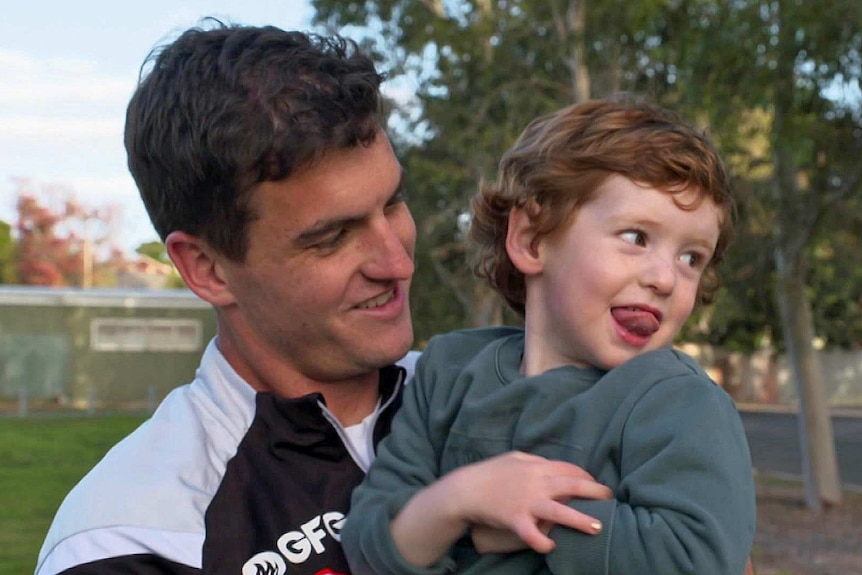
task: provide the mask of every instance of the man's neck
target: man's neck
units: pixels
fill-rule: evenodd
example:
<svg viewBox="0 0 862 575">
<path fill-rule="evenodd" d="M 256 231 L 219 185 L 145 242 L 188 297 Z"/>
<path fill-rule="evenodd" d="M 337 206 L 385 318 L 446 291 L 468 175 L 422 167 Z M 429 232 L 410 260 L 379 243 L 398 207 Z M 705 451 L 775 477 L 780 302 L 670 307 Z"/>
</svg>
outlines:
<svg viewBox="0 0 862 575">
<path fill-rule="evenodd" d="M 333 414 L 344 427 L 359 423 L 374 411 L 380 398 L 379 383 L 379 372 L 373 385 L 358 385 L 350 383 L 327 385 L 324 394 L 328 410 Z"/>
<path fill-rule="evenodd" d="M 377 404 L 380 392 L 379 388 L 380 370 L 376 370 L 363 374 L 353 375 L 344 379 L 318 380 L 304 374 L 293 365 L 283 361 L 269 353 L 261 346 L 249 346 L 253 349 L 238 348 L 230 337 L 219 336 L 217 340 L 218 347 L 225 359 L 243 380 L 256 391 L 272 393 L 284 398 L 298 398 L 314 393 L 323 395 L 327 408 L 338 420 L 344 426 L 356 424 L 373 412 Z"/>
</svg>

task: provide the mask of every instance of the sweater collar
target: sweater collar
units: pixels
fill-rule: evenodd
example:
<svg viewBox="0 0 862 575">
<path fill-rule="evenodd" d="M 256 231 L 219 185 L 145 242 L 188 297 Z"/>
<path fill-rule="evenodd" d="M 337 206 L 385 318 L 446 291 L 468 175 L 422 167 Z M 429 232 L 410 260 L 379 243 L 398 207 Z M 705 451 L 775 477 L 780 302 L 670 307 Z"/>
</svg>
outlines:
<svg viewBox="0 0 862 575">
<path fill-rule="evenodd" d="M 498 340 L 495 350 L 495 365 L 498 377 L 505 385 L 518 380 L 526 379 L 525 375 L 521 373 L 520 368 L 525 346 L 525 333 L 522 331 Z M 550 375 L 562 372 L 567 372 L 567 376 L 576 380 L 580 380 L 590 384 L 598 380 L 607 372 L 599 368 L 593 367 L 579 367 L 572 365 L 566 365 L 551 369 L 530 379 L 543 378 L 546 374 Z"/>
</svg>

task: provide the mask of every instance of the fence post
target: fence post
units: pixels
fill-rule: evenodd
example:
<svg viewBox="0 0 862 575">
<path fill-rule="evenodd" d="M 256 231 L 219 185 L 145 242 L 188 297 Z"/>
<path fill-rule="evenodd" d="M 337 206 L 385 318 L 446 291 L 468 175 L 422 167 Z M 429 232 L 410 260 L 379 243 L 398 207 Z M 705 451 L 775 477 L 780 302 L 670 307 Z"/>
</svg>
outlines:
<svg viewBox="0 0 862 575">
<path fill-rule="evenodd" d="M 92 416 L 95 412 L 95 390 L 94 386 L 91 381 L 88 385 L 87 404 L 87 413 Z"/>
<path fill-rule="evenodd" d="M 29 409 L 28 402 L 28 397 L 26 385 L 19 388 L 19 406 L 18 411 L 19 417 L 23 418 L 28 416 Z"/>
</svg>

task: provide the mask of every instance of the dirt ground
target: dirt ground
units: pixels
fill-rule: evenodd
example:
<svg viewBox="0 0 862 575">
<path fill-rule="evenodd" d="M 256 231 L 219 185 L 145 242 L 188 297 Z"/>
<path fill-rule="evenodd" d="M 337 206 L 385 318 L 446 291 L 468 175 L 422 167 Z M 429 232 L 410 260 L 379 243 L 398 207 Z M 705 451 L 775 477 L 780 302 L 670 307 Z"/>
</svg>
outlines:
<svg viewBox="0 0 862 575">
<path fill-rule="evenodd" d="M 757 575 L 862 575 L 862 492 L 845 492 L 842 505 L 815 513 L 806 508 L 803 487 L 797 484 L 758 480 L 758 521 L 752 557 Z"/>
</svg>

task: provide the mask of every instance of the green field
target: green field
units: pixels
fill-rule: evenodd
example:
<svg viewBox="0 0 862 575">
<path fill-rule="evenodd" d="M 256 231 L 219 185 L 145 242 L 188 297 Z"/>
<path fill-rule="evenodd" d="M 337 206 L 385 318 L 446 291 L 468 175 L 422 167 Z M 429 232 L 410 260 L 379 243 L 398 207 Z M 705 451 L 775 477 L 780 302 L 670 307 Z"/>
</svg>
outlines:
<svg viewBox="0 0 862 575">
<path fill-rule="evenodd" d="M 66 493 L 104 454 L 109 448 L 143 421 L 144 415 L 123 415 L 90 417 L 36 417 L 24 419 L 0 418 L 0 572 L 4 575 L 32 575 L 40 546 L 53 516 Z"/>
<path fill-rule="evenodd" d="M 136 415 L 40 417 L 23 418 L 0 417 L 0 575 L 32 575 L 40 546 L 54 513 L 67 492 L 103 455 L 110 447 L 140 424 L 146 416 Z M 836 569 L 821 572 L 852 572 L 840 567 L 858 563 L 859 524 L 862 517 L 862 497 L 848 493 L 843 506 L 830 511 L 828 522 L 820 515 L 805 510 L 802 484 L 779 482 L 763 477 L 758 481 L 758 530 L 753 553 L 757 570 L 773 573 L 809 573 L 793 563 L 817 556 L 824 567 L 835 565 Z M 811 533 L 830 534 L 825 537 L 814 537 Z"/>
</svg>

